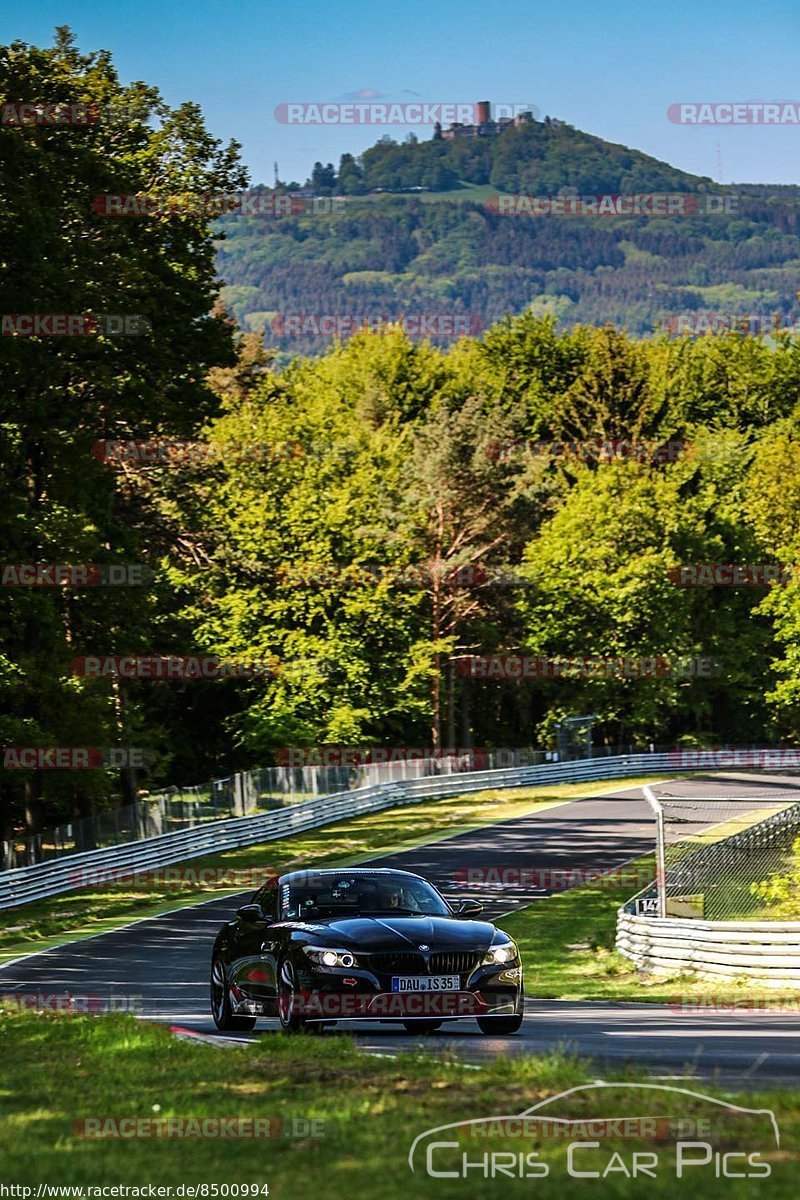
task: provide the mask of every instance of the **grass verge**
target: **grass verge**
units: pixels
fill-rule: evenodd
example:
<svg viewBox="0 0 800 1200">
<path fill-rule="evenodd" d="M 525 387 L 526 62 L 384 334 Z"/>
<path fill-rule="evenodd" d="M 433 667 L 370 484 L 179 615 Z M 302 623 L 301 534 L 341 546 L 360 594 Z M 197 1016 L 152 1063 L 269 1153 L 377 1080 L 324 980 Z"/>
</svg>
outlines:
<svg viewBox="0 0 800 1200">
<path fill-rule="evenodd" d="M 424 1142 L 411 1173 L 407 1160 L 413 1140 L 424 1131 L 454 1122 L 520 1113 L 545 1098 L 594 1080 L 592 1064 L 558 1053 L 536 1058 L 496 1059 L 477 1071 L 421 1051 L 396 1058 L 367 1057 L 345 1036 L 296 1037 L 268 1034 L 252 1046 L 233 1048 L 176 1040 L 166 1029 L 121 1016 L 97 1018 L 31 1014 L 8 1009 L 0 1013 L 1 1082 L 0 1177 L 6 1184 L 67 1186 L 267 1184 L 270 1196 L 294 1200 L 313 1195 L 408 1200 L 408 1196 L 430 1198 L 563 1196 L 608 1196 L 675 1195 L 676 1185 L 687 1200 L 706 1196 L 716 1181 L 713 1164 L 688 1170 L 677 1184 L 673 1132 L 664 1130 L 663 1119 L 712 1122 L 709 1139 L 729 1152 L 757 1152 L 770 1169 L 770 1178 L 725 1180 L 725 1195 L 786 1198 L 796 1196 L 800 1116 L 795 1096 L 789 1091 L 738 1097 L 698 1082 L 697 1091 L 753 1109 L 773 1109 L 784 1149 L 777 1149 L 768 1118 L 726 1113 L 708 1101 L 658 1090 L 595 1089 L 555 1102 L 547 1115 L 581 1119 L 632 1116 L 662 1118 L 659 1139 L 601 1137 L 598 1150 L 582 1150 L 576 1169 L 603 1171 L 615 1152 L 620 1156 L 604 1179 L 578 1179 L 568 1174 L 566 1138 L 541 1135 L 541 1125 L 524 1137 L 487 1135 L 462 1139 L 457 1151 L 437 1151 L 434 1167 L 460 1162 L 461 1151 L 480 1165 L 488 1152 L 512 1157 L 534 1153 L 540 1177 L 482 1176 L 488 1166 L 471 1168 L 466 1178 L 431 1178 L 425 1170 Z M 85 1119 L 270 1119 L 274 1138 L 85 1137 L 74 1124 Z M 634 1150 L 658 1156 L 655 1178 L 627 1178 L 618 1161 L 630 1168 Z M 641 1077 L 623 1069 L 607 1078 L 629 1083 Z M 301 1136 L 283 1137 L 279 1123 Z"/>
</svg>

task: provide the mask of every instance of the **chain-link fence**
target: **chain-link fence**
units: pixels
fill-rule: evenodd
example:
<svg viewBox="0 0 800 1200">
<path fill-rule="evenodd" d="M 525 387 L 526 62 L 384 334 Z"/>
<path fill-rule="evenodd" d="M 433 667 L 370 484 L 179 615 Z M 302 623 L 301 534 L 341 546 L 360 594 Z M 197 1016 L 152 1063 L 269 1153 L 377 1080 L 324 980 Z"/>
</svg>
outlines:
<svg viewBox="0 0 800 1200">
<path fill-rule="evenodd" d="M 643 789 L 656 815 L 656 879 L 653 886 L 635 900 L 636 911 L 664 917 L 716 920 L 785 920 L 800 917 L 800 778 L 797 785 L 770 786 L 758 781 L 731 781 L 722 795 L 691 794 L 688 784 L 683 795 L 665 785 Z"/>
<path fill-rule="evenodd" d="M 101 812 L 47 829 L 38 834 L 0 842 L 0 870 L 59 858 L 64 855 L 122 844 L 191 828 L 204 822 L 235 815 L 235 776 L 197 786 L 180 789 L 175 788 L 154 797 L 144 798 L 137 803 Z"/>
<path fill-rule="evenodd" d="M 475 749 L 429 755 L 378 749 L 368 752 L 372 760 L 350 765 L 277 766 L 260 768 L 194 786 L 174 787 L 142 797 L 137 803 L 66 822 L 33 835 L 13 830 L 10 840 L 0 840 L 0 871 L 50 860 L 68 854 L 111 846 L 188 828 L 209 820 L 246 815 L 360 787 L 462 772 L 536 766 L 574 756 L 555 751 L 524 748 Z M 643 747 L 625 746 L 591 747 L 591 758 L 643 752 Z"/>
<path fill-rule="evenodd" d="M 525 749 L 477 750 L 412 757 L 404 753 L 394 760 L 389 752 L 373 751 L 379 761 L 348 765 L 278 766 L 259 768 L 199 785 L 168 789 L 142 798 L 140 802 L 61 824 L 33 836 L 19 836 L 0 842 L 0 870 L 58 858 L 66 854 L 102 848 L 190 828 L 206 821 L 255 813 L 361 787 L 459 772 L 535 765 L 558 758 L 553 752 Z"/>
</svg>

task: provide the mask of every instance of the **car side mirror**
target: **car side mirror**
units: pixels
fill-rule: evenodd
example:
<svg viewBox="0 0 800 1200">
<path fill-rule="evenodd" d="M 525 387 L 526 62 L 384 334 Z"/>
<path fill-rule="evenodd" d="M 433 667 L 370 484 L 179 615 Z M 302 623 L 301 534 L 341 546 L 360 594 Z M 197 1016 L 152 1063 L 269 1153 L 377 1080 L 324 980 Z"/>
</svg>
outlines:
<svg viewBox="0 0 800 1200">
<path fill-rule="evenodd" d="M 484 906 L 479 901 L 468 899 L 470 900 L 462 900 L 459 904 L 455 914 L 458 917 L 467 917 L 479 914 L 483 911 Z"/>
<path fill-rule="evenodd" d="M 256 903 L 248 903 L 239 908 L 236 915 L 243 921 L 248 924 L 263 923 L 269 921 L 268 917 L 264 912 L 260 905 Z"/>
</svg>

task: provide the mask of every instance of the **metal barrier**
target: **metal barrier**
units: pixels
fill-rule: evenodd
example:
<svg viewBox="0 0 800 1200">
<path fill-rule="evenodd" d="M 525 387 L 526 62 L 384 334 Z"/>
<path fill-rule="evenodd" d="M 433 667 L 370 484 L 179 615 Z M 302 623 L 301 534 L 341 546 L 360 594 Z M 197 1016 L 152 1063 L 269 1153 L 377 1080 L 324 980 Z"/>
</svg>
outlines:
<svg viewBox="0 0 800 1200">
<path fill-rule="evenodd" d="M 63 858 L 0 872 L 0 910 L 84 887 L 86 872 L 132 873 L 243 846 L 263 843 L 358 815 L 398 805 L 477 791 L 623 778 L 675 769 L 674 754 L 664 753 L 631 755 L 412 779 L 335 793 L 267 812 L 237 818 L 212 820 L 188 829 L 95 850 L 73 853 Z"/>
<path fill-rule="evenodd" d="M 622 908 L 618 911 L 616 946 L 619 952 L 632 961 L 641 970 L 658 975 L 674 975 L 686 971 L 694 971 L 701 975 L 726 979 L 741 977 L 770 986 L 800 987 L 800 922 L 734 921 L 715 922 L 692 919 L 663 918 L 635 915 Z"/>
<path fill-rule="evenodd" d="M 559 759 L 555 752 L 523 748 L 494 750 L 444 751 L 433 759 L 422 751 L 393 760 L 388 749 L 386 762 L 380 758 L 380 749 L 374 750 L 375 761 L 358 762 L 358 754 L 352 754 L 352 765 L 326 765 L 324 761 L 302 766 L 288 765 L 253 769 L 198 785 L 168 788 L 145 797 L 130 805 L 109 809 L 31 834 L 0 841 L 0 872 L 87 851 L 91 851 L 178 831 L 204 822 L 248 815 L 349 790 L 435 775 L 531 766 Z M 334 760 L 348 758 L 347 748 L 332 747 Z M 637 752 L 630 746 L 618 747 L 613 754 Z M 322 761 L 327 757 L 324 748 L 316 753 Z"/>
</svg>

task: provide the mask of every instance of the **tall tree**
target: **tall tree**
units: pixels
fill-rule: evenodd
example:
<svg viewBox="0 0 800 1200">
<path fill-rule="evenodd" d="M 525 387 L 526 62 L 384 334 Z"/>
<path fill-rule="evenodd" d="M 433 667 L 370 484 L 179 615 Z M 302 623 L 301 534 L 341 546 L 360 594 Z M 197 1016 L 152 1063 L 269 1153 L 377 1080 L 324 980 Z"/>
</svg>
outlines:
<svg viewBox="0 0 800 1200">
<path fill-rule="evenodd" d="M 152 561 L 153 525 L 140 499 L 91 452 L 94 443 L 110 438 L 146 438 L 156 433 L 188 435 L 213 413 L 218 402 L 204 380 L 210 366 L 233 361 L 230 326 L 211 313 L 216 286 L 213 244 L 206 205 L 191 198 L 230 191 L 246 182 L 235 143 L 224 147 L 207 133 L 196 104 L 169 109 L 154 88 L 143 83 L 122 86 L 108 53 L 81 54 L 68 28 L 59 29 L 51 49 L 18 42 L 0 48 L 0 99 L 6 118 L 0 129 L 0 255 L 2 261 L 0 363 L 3 370 L 1 476 L 6 562 L 102 563 Z M 3 744 L 113 743 L 127 738 L 137 722 L 114 686 L 70 676 L 73 655 L 149 649 L 159 585 L 142 588 L 1 590 L 0 617 L 4 635 Z M 99 772 L 73 773 L 67 781 L 50 773 L 4 771 L 3 803 L 13 822 L 21 807 L 29 828 L 73 811 L 81 815 L 115 782 Z M 19 106 L 84 106 L 85 124 L 13 121 Z M 162 206 L 155 216 L 108 217 L 102 196 L 136 194 Z M 47 326 L 53 314 L 87 315 L 82 336 L 62 336 Z M 8 314 L 37 315 L 44 320 L 30 337 Z"/>
</svg>

